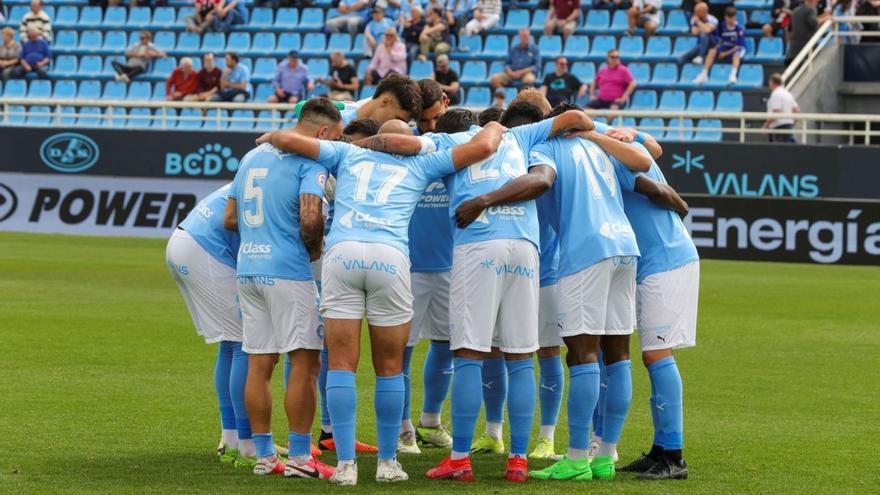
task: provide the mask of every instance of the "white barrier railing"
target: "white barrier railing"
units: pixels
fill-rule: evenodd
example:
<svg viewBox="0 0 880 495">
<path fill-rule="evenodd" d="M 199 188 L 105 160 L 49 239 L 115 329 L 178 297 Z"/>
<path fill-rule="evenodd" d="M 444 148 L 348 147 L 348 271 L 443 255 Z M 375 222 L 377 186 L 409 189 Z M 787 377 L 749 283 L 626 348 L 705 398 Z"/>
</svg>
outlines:
<svg viewBox="0 0 880 495">
<path fill-rule="evenodd" d="M 803 49 L 799 52 L 783 72 L 783 79 L 787 87 L 793 87 L 799 79 L 811 71 L 815 60 L 824 48 L 832 42 L 836 44 L 840 43 L 842 38 L 852 38 L 856 41 L 864 37 L 880 37 L 880 31 L 848 30 L 841 30 L 841 23 L 849 26 L 880 23 L 880 16 L 837 16 L 822 23 Z"/>
</svg>

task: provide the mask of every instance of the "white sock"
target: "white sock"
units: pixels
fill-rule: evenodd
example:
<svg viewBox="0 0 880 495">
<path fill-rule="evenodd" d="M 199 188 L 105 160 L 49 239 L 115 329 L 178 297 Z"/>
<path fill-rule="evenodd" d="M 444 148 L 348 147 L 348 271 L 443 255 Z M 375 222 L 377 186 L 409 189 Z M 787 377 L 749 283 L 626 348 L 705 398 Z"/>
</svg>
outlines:
<svg viewBox="0 0 880 495">
<path fill-rule="evenodd" d="M 567 452 L 566 457 L 570 459 L 576 459 L 574 460 L 584 459 L 588 459 L 589 449 L 576 449 L 570 447 Z"/>
<path fill-rule="evenodd" d="M 406 432 L 410 432 L 415 433 L 415 429 L 411 419 L 406 419 L 401 421 L 400 434 L 402 434 Z"/>
<path fill-rule="evenodd" d="M 699 76 L 706 77 L 708 77 L 708 72 L 705 68 L 700 72 Z"/>
<path fill-rule="evenodd" d="M 339 469 L 347 465 L 351 465 L 355 464 L 355 460 L 339 460 L 337 465 L 337 469 Z"/>
<path fill-rule="evenodd" d="M 515 454 L 511 452 L 508 457 L 509 459 L 512 458 L 518 457 L 521 458 L 525 458 L 525 456 L 521 454 Z"/>
<path fill-rule="evenodd" d="M 419 423 L 421 427 L 432 428 L 436 428 L 440 426 L 441 422 L 441 417 L 440 413 L 432 413 L 422 412 Z"/>
<path fill-rule="evenodd" d="M 497 441 L 501 440 L 502 434 L 502 422 L 486 422 L 486 433 L 492 438 Z"/>
<path fill-rule="evenodd" d="M 233 429 L 231 430 L 227 430 L 223 429 L 221 435 L 222 441 L 225 446 L 230 449 L 238 449 L 238 439 L 237 430 Z"/>
<path fill-rule="evenodd" d="M 296 465 L 304 465 L 308 463 L 311 457 L 310 455 L 299 455 L 301 456 L 295 456 L 288 459 L 292 460 Z"/>
<path fill-rule="evenodd" d="M 457 452 L 453 450 L 451 453 L 451 456 L 450 456 L 452 460 L 458 460 L 463 459 L 469 457 L 469 453 L 467 453 Z"/>
<path fill-rule="evenodd" d="M 616 449 L 616 443 L 609 443 L 604 441 L 600 443 L 597 456 L 613 456 Z"/>
<path fill-rule="evenodd" d="M 256 457 L 256 448 L 253 439 L 239 439 L 238 446 L 239 451 L 242 456 L 249 457 Z"/>
<path fill-rule="evenodd" d="M 541 425 L 539 435 L 541 437 L 550 439 L 552 441 L 554 438 L 555 429 L 555 425 Z"/>
<path fill-rule="evenodd" d="M 597 436 L 594 434 L 593 433 L 590 443 L 593 444 L 591 443 L 601 444 L 602 442 L 602 441 L 601 437 Z"/>
<path fill-rule="evenodd" d="M 332 434 L 332 425 L 328 424 L 324 425 L 322 425 L 321 428 L 322 432 Z"/>
</svg>

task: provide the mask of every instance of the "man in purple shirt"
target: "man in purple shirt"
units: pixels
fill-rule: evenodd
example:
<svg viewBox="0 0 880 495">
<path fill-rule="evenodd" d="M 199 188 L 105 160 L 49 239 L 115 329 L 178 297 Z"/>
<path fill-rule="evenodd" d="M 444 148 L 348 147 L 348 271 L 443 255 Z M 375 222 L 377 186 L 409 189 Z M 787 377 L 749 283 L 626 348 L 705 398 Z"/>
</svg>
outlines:
<svg viewBox="0 0 880 495">
<path fill-rule="evenodd" d="M 32 72 L 36 74 L 39 79 L 48 79 L 47 69 L 51 56 L 49 44 L 41 36 L 40 32 L 35 28 L 30 28 L 27 33 L 29 39 L 22 44 L 20 64 L 15 67 L 12 77 L 16 78 L 20 78 Z"/>
<path fill-rule="evenodd" d="M 284 102 L 294 104 L 305 97 L 305 93 L 314 89 L 314 85 L 309 74 L 308 66 L 299 62 L 299 53 L 295 50 L 289 51 L 289 53 L 286 61 L 280 63 L 277 67 L 274 79 L 274 85 L 275 93 L 268 98 L 268 103 L 282 103 Z"/>
<path fill-rule="evenodd" d="M 608 52 L 606 66 L 599 70 L 590 86 L 590 100 L 588 107 L 596 109 L 607 109 L 615 110 L 625 107 L 630 96 L 636 88 L 636 83 L 629 69 L 621 63 L 619 53 L 615 48 Z"/>
</svg>

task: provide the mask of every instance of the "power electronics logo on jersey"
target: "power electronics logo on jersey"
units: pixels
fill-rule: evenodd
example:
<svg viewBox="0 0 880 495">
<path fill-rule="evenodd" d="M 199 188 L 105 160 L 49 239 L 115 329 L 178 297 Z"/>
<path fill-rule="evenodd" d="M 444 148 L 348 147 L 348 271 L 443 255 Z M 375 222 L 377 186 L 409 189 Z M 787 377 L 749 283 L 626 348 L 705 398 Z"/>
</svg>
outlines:
<svg viewBox="0 0 880 495">
<path fill-rule="evenodd" d="M 205 176 L 209 177 L 216 176 L 224 171 L 235 173 L 238 168 L 240 160 L 234 156 L 232 149 L 218 143 L 212 143 L 201 147 L 197 150 L 188 154 L 172 153 L 165 153 L 164 174 L 170 176 Z"/>
<path fill-rule="evenodd" d="M 76 173 L 84 171 L 95 165 L 100 155 L 99 147 L 90 137 L 77 133 L 61 133 L 49 137 L 41 144 L 39 152 L 42 162 L 55 171 L 65 173 Z"/>
<path fill-rule="evenodd" d="M 422 195 L 417 205 L 418 208 L 449 208 L 449 196 L 444 183 L 440 181 L 435 181 L 428 186 Z"/>
</svg>

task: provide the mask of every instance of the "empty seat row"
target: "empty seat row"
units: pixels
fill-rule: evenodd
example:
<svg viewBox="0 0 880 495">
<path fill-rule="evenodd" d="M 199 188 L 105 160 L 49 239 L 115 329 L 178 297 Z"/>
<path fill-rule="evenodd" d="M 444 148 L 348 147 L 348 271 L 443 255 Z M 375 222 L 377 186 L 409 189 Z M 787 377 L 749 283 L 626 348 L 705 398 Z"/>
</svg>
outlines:
<svg viewBox="0 0 880 495">
<path fill-rule="evenodd" d="M 628 109 L 635 110 L 646 110 L 704 112 L 739 112 L 743 110 L 743 100 L 742 93 L 733 91 L 723 91 L 718 94 L 717 102 L 713 92 L 704 90 L 692 91 L 689 97 L 681 90 L 667 90 L 662 92 L 659 99 L 656 90 L 638 90 L 633 93 Z"/>
</svg>

